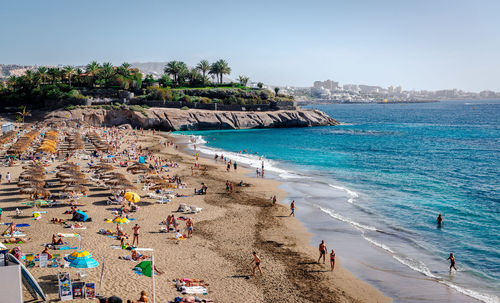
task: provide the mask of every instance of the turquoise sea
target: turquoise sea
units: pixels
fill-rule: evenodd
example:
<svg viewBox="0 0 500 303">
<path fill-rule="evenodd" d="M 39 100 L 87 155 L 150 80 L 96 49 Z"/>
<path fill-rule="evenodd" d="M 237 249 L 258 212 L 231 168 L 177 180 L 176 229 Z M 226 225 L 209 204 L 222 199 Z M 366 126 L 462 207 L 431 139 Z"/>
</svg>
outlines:
<svg viewBox="0 0 500 303">
<path fill-rule="evenodd" d="M 475 100 L 471 101 L 447 101 L 427 104 L 315 105 L 345 125 L 313 128 L 183 132 L 197 137 L 199 150 L 210 156 L 221 153 L 243 165 L 259 167 L 262 156 L 266 167 L 266 178 L 279 178 L 290 195 L 285 204 L 294 198 L 298 206 L 298 217 L 315 236 L 312 241 L 315 246 L 320 239 L 326 239 L 330 248 L 335 248 L 343 265 L 357 276 L 378 288 L 397 302 L 500 302 L 500 100 Z M 451 251 L 456 256 L 458 272 L 449 274 L 447 257 Z M 439 229 L 435 219 L 440 212 L 444 217 L 444 224 Z"/>
</svg>

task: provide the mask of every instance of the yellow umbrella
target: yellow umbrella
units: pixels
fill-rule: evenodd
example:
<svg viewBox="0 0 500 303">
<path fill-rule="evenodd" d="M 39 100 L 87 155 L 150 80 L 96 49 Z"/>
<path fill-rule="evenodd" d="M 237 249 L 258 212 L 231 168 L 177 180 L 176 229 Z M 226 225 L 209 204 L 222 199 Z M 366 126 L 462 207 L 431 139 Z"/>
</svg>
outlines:
<svg viewBox="0 0 500 303">
<path fill-rule="evenodd" d="M 127 201 L 136 203 L 140 201 L 140 197 L 137 193 L 131 192 L 126 192 L 124 195 L 124 197 Z"/>
<path fill-rule="evenodd" d="M 129 219 L 128 219 L 124 217 L 120 217 L 116 218 L 112 221 L 113 223 L 124 224 L 128 224 L 130 222 Z"/>
</svg>

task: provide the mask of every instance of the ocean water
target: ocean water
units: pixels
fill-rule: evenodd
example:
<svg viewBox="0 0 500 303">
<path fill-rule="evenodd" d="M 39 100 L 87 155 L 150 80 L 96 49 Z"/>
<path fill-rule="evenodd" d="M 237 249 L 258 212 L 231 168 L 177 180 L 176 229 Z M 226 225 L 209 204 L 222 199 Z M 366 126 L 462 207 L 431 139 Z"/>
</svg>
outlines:
<svg viewBox="0 0 500 303">
<path fill-rule="evenodd" d="M 345 124 L 339 126 L 310 128 L 188 132 L 183 134 L 194 135 L 198 143 L 198 149 L 208 155 L 220 153 L 241 164 L 259 168 L 264 160 L 266 176 L 279 179 L 290 195 L 285 204 L 294 198 L 298 206 L 297 217 L 316 235 L 313 239 L 314 246 L 319 239 L 327 239 L 330 248 L 335 248 L 345 267 L 398 302 L 500 302 L 500 100 L 476 101 L 449 101 L 427 104 L 320 105 L 316 107 Z M 447 257 L 451 251 L 456 256 L 458 272 L 449 273 Z M 444 223 L 440 229 L 435 222 L 438 213 L 443 213 Z"/>
</svg>

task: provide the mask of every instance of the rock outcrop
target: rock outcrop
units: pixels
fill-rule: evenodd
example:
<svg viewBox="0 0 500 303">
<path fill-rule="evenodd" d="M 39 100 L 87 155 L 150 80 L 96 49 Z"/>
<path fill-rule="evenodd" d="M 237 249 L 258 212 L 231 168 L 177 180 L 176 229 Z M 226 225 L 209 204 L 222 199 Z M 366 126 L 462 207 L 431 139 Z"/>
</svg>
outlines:
<svg viewBox="0 0 500 303">
<path fill-rule="evenodd" d="M 278 128 L 335 125 L 340 124 L 322 111 L 304 109 L 285 111 L 251 112 L 240 112 L 197 110 L 193 109 L 187 110 L 164 108 L 154 108 L 144 109 L 144 113 L 127 109 L 108 110 L 85 108 L 78 108 L 71 110 L 59 110 L 45 114 L 45 120 L 53 122 L 59 122 L 71 120 L 80 121 L 96 126 L 117 126 L 127 124 L 133 127 L 148 129 L 157 129 L 166 131 L 183 130 L 239 129 L 254 128 Z"/>
</svg>

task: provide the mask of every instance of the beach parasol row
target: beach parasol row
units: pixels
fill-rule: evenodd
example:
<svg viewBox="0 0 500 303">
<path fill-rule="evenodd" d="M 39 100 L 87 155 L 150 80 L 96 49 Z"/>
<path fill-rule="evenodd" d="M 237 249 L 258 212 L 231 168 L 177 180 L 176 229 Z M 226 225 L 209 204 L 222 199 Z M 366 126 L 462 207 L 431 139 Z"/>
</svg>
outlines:
<svg viewBox="0 0 500 303">
<path fill-rule="evenodd" d="M 31 145 L 35 138 L 39 135 L 38 131 L 33 130 L 23 135 L 11 146 L 7 152 L 10 155 L 20 155 L 24 153 Z"/>
<path fill-rule="evenodd" d="M 9 142 L 14 138 L 16 137 L 16 132 L 14 131 L 9 131 L 5 133 L 3 133 L 0 137 L 0 144 L 5 144 Z"/>
<path fill-rule="evenodd" d="M 80 150 L 84 149 L 84 144 L 82 140 L 81 134 L 77 132 L 78 133 L 73 133 L 68 135 L 68 150 Z"/>
<path fill-rule="evenodd" d="M 58 137 L 58 133 L 55 131 L 48 131 L 45 135 L 43 140 L 41 144 L 37 149 L 37 152 L 55 153 L 57 148 Z"/>
<path fill-rule="evenodd" d="M 55 174 L 58 179 L 59 177 L 60 182 L 67 185 L 67 188 L 65 188 L 65 191 L 70 192 L 81 192 L 85 193 L 89 190 L 85 186 L 81 186 L 87 182 L 86 178 L 86 174 L 82 172 L 80 166 L 74 163 L 70 162 L 66 162 L 58 166 L 59 172 Z M 73 189 L 78 188 L 78 190 L 67 190 L 69 186 Z"/>
<path fill-rule="evenodd" d="M 96 132 L 92 132 L 88 134 L 87 135 L 87 136 L 97 150 L 102 151 L 107 151 L 111 148 L 109 148 L 109 144 L 100 138 L 100 137 Z"/>
</svg>

